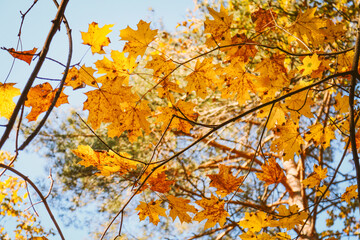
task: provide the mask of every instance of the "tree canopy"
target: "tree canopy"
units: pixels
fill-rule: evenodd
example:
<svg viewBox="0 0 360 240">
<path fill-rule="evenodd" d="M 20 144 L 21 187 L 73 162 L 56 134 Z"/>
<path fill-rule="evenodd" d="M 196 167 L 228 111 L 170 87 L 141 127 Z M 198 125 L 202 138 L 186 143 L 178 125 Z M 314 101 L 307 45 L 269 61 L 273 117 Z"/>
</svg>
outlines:
<svg viewBox="0 0 360 240">
<path fill-rule="evenodd" d="M 128 26 L 117 33 L 117 38 L 109 38 L 115 24 L 91 22 L 87 29 L 81 29 L 82 43 L 90 48 L 80 61 L 72 59 L 72 31 L 66 18 L 67 0 L 55 4 L 58 10 L 43 46 L 36 46 L 31 50 L 20 51 L 9 46 L 2 49 L 12 58 L 35 66 L 24 87 L 18 89 L 15 82 L 0 81 L 0 116 L 4 123 L 1 127 L 0 149 L 4 149 L 11 133 L 15 136 L 15 147 L 1 152 L 1 221 L 15 217 L 20 224 L 15 227 L 16 239 L 52 239 L 52 233 L 66 239 L 51 210 L 58 200 L 66 213 L 94 202 L 98 209 L 96 213 L 103 222 L 97 222 L 93 238 L 106 239 L 263 239 L 340 239 L 344 237 L 358 237 L 360 229 L 359 214 L 360 172 L 358 149 L 360 144 L 358 90 L 360 45 L 358 6 L 355 1 L 330 0 L 322 1 L 247 1 L 233 0 L 216 2 L 196 1 L 196 9 L 172 32 L 153 28 L 151 22 L 140 20 L 136 26 Z M 47 195 L 41 192 L 37 185 L 14 166 L 23 149 L 31 150 L 33 140 L 53 160 L 52 168 L 56 174 Z M 60 26 L 67 30 L 69 51 L 67 60 L 63 63 L 47 56 L 47 51 Z M 71 95 L 86 95 L 82 109 L 58 120 L 49 116 L 53 109 L 69 103 L 63 89 L 70 89 Z M 36 221 L 36 204 L 30 198 L 36 195 L 45 206 L 54 224 L 54 229 L 46 230 Z M 61 78 L 56 80 L 37 76 L 45 61 L 53 61 L 62 66 Z M 143 232 L 134 232 L 130 228 L 135 215 Z M 16 194 L 25 186 L 35 189 L 35 194 Z M 8 239 L 10 229 L 0 228 L 0 238 Z M 30 211 L 22 211 L 19 204 L 29 199 Z M 119 40 L 124 43 L 122 49 L 114 48 L 113 43 Z M 50 121 L 61 121 L 61 127 L 54 127 Z M 22 15 L 23 19 L 37 2 Z"/>
</svg>

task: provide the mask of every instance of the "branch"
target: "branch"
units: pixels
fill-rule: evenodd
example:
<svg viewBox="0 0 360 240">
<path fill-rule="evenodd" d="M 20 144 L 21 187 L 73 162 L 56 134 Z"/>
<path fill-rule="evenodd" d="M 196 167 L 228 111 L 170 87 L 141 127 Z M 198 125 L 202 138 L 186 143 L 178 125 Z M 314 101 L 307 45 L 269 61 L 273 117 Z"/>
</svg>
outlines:
<svg viewBox="0 0 360 240">
<path fill-rule="evenodd" d="M 4 168 L 14 173 L 19 176 L 32 186 L 35 191 L 36 191 L 44 205 L 51 219 L 59 233 L 62 240 L 66 240 L 65 239 L 61 230 L 53 214 L 52 213 L 50 208 L 46 200 L 46 199 L 36 185 L 26 176 L 17 170 L 11 167 L 6 165 L 7 164 L 0 163 L 0 167 L 3 168 Z"/>
<path fill-rule="evenodd" d="M 59 7 L 55 18 L 52 22 L 52 26 L 50 30 L 41 52 L 37 63 L 34 68 L 34 69 L 29 78 L 19 99 L 10 118 L 6 128 L 0 140 L 0 150 L 8 138 L 15 122 L 21 107 L 24 103 L 26 101 L 27 95 L 32 85 L 44 62 L 50 46 L 52 40 L 61 23 L 67 4 L 70 0 L 63 0 Z"/>
</svg>

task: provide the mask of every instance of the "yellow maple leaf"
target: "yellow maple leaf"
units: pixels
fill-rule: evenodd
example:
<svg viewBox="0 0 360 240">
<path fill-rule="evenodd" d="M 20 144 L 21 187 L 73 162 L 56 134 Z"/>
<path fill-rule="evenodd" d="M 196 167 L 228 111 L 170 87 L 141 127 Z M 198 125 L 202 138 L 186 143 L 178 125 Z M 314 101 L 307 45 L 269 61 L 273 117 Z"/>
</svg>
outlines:
<svg viewBox="0 0 360 240">
<path fill-rule="evenodd" d="M 327 176 L 327 168 L 322 168 L 321 166 L 315 165 L 314 166 L 314 172 L 310 174 L 307 178 L 302 181 L 302 183 L 306 186 L 310 188 L 312 188 L 320 184 L 321 180 L 325 179 Z"/>
<path fill-rule="evenodd" d="M 282 152 L 283 157 L 284 161 L 288 160 L 294 157 L 294 154 L 299 154 L 299 153 L 301 149 L 301 145 L 305 142 L 304 141 L 300 134 L 298 130 L 298 125 L 295 125 L 292 120 L 288 120 L 287 122 L 282 124 L 281 126 L 277 126 L 274 130 L 275 135 L 279 137 L 277 138 L 272 141 L 271 148 L 274 151 L 278 152 Z"/>
<path fill-rule="evenodd" d="M 95 71 L 92 67 L 87 67 L 84 65 L 78 69 L 75 66 L 69 70 L 67 77 L 65 81 L 65 85 L 70 86 L 74 89 L 73 90 L 79 89 L 85 87 L 85 85 L 91 86 L 93 87 L 97 87 L 97 83 L 93 75 Z"/>
<path fill-rule="evenodd" d="M 319 59 L 317 54 L 316 53 L 311 56 L 312 57 L 307 56 L 302 60 L 303 64 L 304 65 L 299 66 L 298 68 L 300 71 L 303 70 L 302 75 L 305 76 L 310 74 L 314 71 L 318 69 L 321 63 L 321 62 Z"/>
<path fill-rule="evenodd" d="M 314 102 L 311 97 L 311 91 L 310 93 L 306 91 L 303 91 L 294 95 L 293 95 L 285 100 L 285 104 L 286 108 L 290 111 L 291 119 L 296 123 L 298 123 L 300 119 L 301 114 L 302 115 L 306 117 L 311 118 L 313 117 L 313 113 L 311 111 L 311 107 L 314 103 Z M 294 91 L 300 89 L 310 84 L 304 81 L 299 81 L 295 87 L 291 90 Z"/>
<path fill-rule="evenodd" d="M 127 84 L 130 75 L 136 67 L 137 65 L 134 58 L 130 57 L 125 57 L 124 53 L 112 49 L 111 54 L 112 61 L 105 57 L 101 60 L 96 61 L 95 64 L 98 70 L 97 74 L 107 74 L 99 78 L 98 81 L 103 84 L 102 89 L 108 88 L 121 87 L 122 84 Z"/>
<path fill-rule="evenodd" d="M 20 91 L 18 88 L 12 87 L 17 83 L 0 83 L 0 117 L 4 117 L 8 120 L 10 118 L 14 109 L 16 105 L 13 101 L 13 97 L 20 95 Z"/>
<path fill-rule="evenodd" d="M 309 131 L 305 133 L 305 140 L 308 142 L 313 141 L 314 145 L 317 146 L 321 144 L 324 148 L 325 149 L 330 146 L 330 141 L 331 139 L 335 139 L 335 133 L 332 126 L 327 125 L 325 128 L 321 123 L 317 123 L 309 127 Z"/>
<path fill-rule="evenodd" d="M 274 183 L 279 183 L 286 178 L 285 177 L 283 170 L 279 165 L 274 158 L 271 158 L 266 162 L 261 167 L 263 171 L 262 173 L 256 173 L 257 176 L 259 180 L 264 181 L 266 185 L 270 185 Z"/>
<path fill-rule="evenodd" d="M 231 167 L 226 166 L 221 164 L 220 166 L 219 164 L 219 173 L 217 174 L 213 174 L 205 175 L 211 179 L 210 186 L 210 187 L 214 187 L 218 189 L 216 192 L 219 196 L 224 197 L 238 189 L 243 180 L 243 177 L 236 178 L 236 177 L 232 175 L 231 171 Z M 243 191 L 240 188 L 239 191 Z"/>
<path fill-rule="evenodd" d="M 334 106 L 336 111 L 339 111 L 339 114 L 345 114 L 349 112 L 349 96 L 345 95 L 343 97 L 341 93 L 338 93 L 335 98 L 336 102 Z"/>
<path fill-rule="evenodd" d="M 161 127 L 162 131 L 164 131 L 168 125 L 170 121 L 172 119 L 172 122 L 169 128 L 170 129 L 177 129 L 178 131 L 182 131 L 188 133 L 189 133 L 191 128 L 193 127 L 192 124 L 185 120 L 180 119 L 175 117 L 176 118 L 172 118 L 173 115 L 177 115 L 183 117 L 185 117 L 181 114 L 184 114 L 187 118 L 191 120 L 195 120 L 197 118 L 193 115 L 197 115 L 196 114 L 193 110 L 193 109 L 196 105 L 195 104 L 190 102 L 186 102 L 182 100 L 180 100 L 174 105 L 176 106 L 164 107 L 158 107 L 158 109 L 161 113 L 156 115 L 156 122 L 159 123 L 163 123 Z"/>
<path fill-rule="evenodd" d="M 255 82 L 257 78 L 255 75 L 249 73 L 245 68 L 245 64 L 240 61 L 232 61 L 231 64 L 222 70 L 224 74 L 222 81 L 222 86 L 223 85 L 221 90 L 223 98 L 231 98 L 235 97 L 237 101 L 238 101 L 240 105 L 245 104 L 246 100 L 250 99 L 250 92 L 256 92 L 256 87 Z"/>
<path fill-rule="evenodd" d="M 212 194 L 210 199 L 202 198 L 201 200 L 197 200 L 196 203 L 197 204 L 203 208 L 203 210 L 197 213 L 193 219 L 193 220 L 201 222 L 201 221 L 206 220 L 207 220 L 205 224 L 204 229 L 207 229 L 213 227 L 217 224 L 218 222 L 221 228 L 225 224 L 226 220 L 226 218 L 230 216 L 228 212 L 224 209 L 224 206 L 225 202 L 219 199 L 213 195 Z"/>
<path fill-rule="evenodd" d="M 286 122 L 286 117 L 285 119 L 286 113 L 285 109 L 284 109 L 280 103 L 276 103 L 273 108 L 270 116 L 268 120 L 268 122 L 266 126 L 269 130 L 270 129 L 274 128 L 275 124 L 280 125 Z M 267 106 L 258 111 L 257 116 L 259 118 L 263 118 L 268 117 L 270 112 L 271 106 Z"/>
<path fill-rule="evenodd" d="M 202 62 L 198 61 L 196 63 L 194 71 L 187 76 L 186 75 L 185 79 L 188 83 L 186 87 L 187 91 L 190 92 L 195 91 L 197 95 L 198 96 L 204 99 L 208 96 L 208 92 L 207 89 L 209 88 L 213 90 L 215 89 L 217 81 L 217 79 L 215 71 L 215 66 L 212 62 L 213 58 L 205 58 Z"/>
<path fill-rule="evenodd" d="M 140 221 L 142 221 L 149 217 L 149 221 L 155 225 L 157 225 L 160 221 L 159 216 L 167 217 L 166 216 L 166 209 L 163 208 L 159 205 L 163 202 L 161 200 L 157 200 L 155 201 L 153 200 L 149 203 L 145 203 L 147 202 L 140 201 L 140 203 L 136 208 L 135 210 L 137 210 L 140 212 L 138 213 Z"/>
<path fill-rule="evenodd" d="M 263 92 L 264 100 L 268 97 L 270 98 L 274 97 L 276 93 L 284 88 L 284 86 L 288 86 L 290 82 L 289 78 L 287 75 L 287 70 L 284 65 L 285 57 L 287 57 L 283 54 L 275 54 L 269 58 L 264 58 L 255 68 L 255 72 L 257 72 L 261 75 L 257 79 L 256 86 L 259 91 Z"/>
<path fill-rule="evenodd" d="M 253 232 L 257 232 L 261 231 L 262 228 L 269 226 L 270 221 L 272 218 L 272 217 L 267 215 L 267 213 L 260 211 L 256 211 L 258 212 L 254 212 L 248 213 L 250 212 L 245 212 L 245 215 L 243 219 L 238 223 L 239 225 L 240 226 L 244 228 L 249 228 L 249 230 Z"/>
<path fill-rule="evenodd" d="M 272 227 L 276 227 L 287 228 L 285 229 L 290 230 L 292 229 L 297 225 L 303 224 L 303 221 L 307 218 L 308 214 L 308 213 L 304 211 L 300 211 L 299 207 L 296 205 L 290 205 L 288 209 L 285 205 L 281 205 L 276 209 L 278 212 L 278 218 L 273 218 L 273 220 L 270 220 L 269 226 Z"/>
<path fill-rule="evenodd" d="M 150 27 L 150 23 L 148 23 L 142 20 L 141 19 L 137 25 L 138 29 L 139 30 L 134 30 L 128 26 L 127 27 L 127 28 L 120 31 L 120 35 L 121 39 L 129 42 L 126 42 L 124 48 L 124 52 L 128 52 L 130 57 L 131 56 L 135 58 L 139 55 L 143 56 L 149 44 L 154 40 L 156 35 L 157 35 L 157 30 L 151 30 Z"/>
<path fill-rule="evenodd" d="M 316 8 L 311 8 L 307 9 L 304 13 L 300 11 L 295 22 L 289 27 L 289 31 L 294 34 L 305 42 L 306 44 L 311 43 L 315 45 L 322 43 L 325 37 L 322 32 L 322 28 L 326 27 L 326 22 L 325 20 L 315 16 L 315 13 L 317 8 L 315 7 Z"/>
<path fill-rule="evenodd" d="M 96 53 L 103 54 L 106 52 L 103 49 L 104 46 L 108 46 L 110 42 L 110 39 L 105 36 L 111 32 L 110 28 L 114 26 L 114 24 L 105 25 L 101 28 L 98 27 L 98 23 L 94 22 L 90 23 L 92 24 L 89 24 L 88 32 L 81 32 L 83 43 L 83 44 L 88 45 L 92 46 L 91 47 L 92 54 Z"/>
<path fill-rule="evenodd" d="M 27 98 L 24 105 L 27 107 L 31 107 L 32 108 L 30 113 L 28 114 L 26 118 L 30 121 L 35 121 L 39 115 L 43 112 L 47 111 L 50 106 L 51 105 L 54 98 L 58 89 L 53 89 L 51 85 L 47 82 L 45 82 L 45 83 L 37 85 L 31 88 L 28 93 Z M 60 96 L 57 101 L 54 107 L 58 107 L 63 104 L 68 103 L 68 96 L 62 92 L 61 92 Z"/>
<path fill-rule="evenodd" d="M 328 186 L 324 185 L 320 187 L 316 190 L 316 194 L 315 195 L 319 197 L 322 196 L 327 188 L 327 187 Z M 330 193 L 330 192 L 328 189 L 327 191 L 323 197 L 324 198 L 325 198 L 329 197 Z"/>
<path fill-rule="evenodd" d="M 210 47 L 218 45 L 227 45 L 231 43 L 231 36 L 230 32 L 231 26 L 233 19 L 232 15 L 228 15 L 227 9 L 226 9 L 221 5 L 220 11 L 218 12 L 211 8 L 207 8 L 210 14 L 214 19 L 215 20 L 211 20 L 207 17 L 205 23 L 204 21 L 205 29 L 204 33 L 209 33 L 212 35 L 211 36 L 207 38 L 206 44 Z"/>
<path fill-rule="evenodd" d="M 357 198 L 358 194 L 356 191 L 357 189 L 357 185 L 352 185 L 348 187 L 347 187 L 345 192 L 342 194 L 341 198 L 342 200 L 347 202 L 349 204 L 351 203 L 351 199 L 353 198 Z"/>
<path fill-rule="evenodd" d="M 108 176 L 115 173 L 122 175 L 126 174 L 130 171 L 135 170 L 137 166 L 136 162 L 129 160 L 131 156 L 124 152 L 118 153 L 122 156 L 120 156 L 111 151 L 110 152 L 104 151 L 94 151 L 90 146 L 86 145 L 79 145 L 77 149 L 73 149 L 72 152 L 77 156 L 83 160 L 77 163 L 87 167 L 92 166 L 98 169 L 100 171 L 96 175 Z"/>
<path fill-rule="evenodd" d="M 173 219 L 174 222 L 177 217 L 178 217 L 181 223 L 186 222 L 186 223 L 190 223 L 192 222 L 192 218 L 188 213 L 188 212 L 195 213 L 197 212 L 197 209 L 193 206 L 189 204 L 190 200 L 180 197 L 176 197 L 169 195 L 167 198 L 169 202 L 169 206 L 170 212 L 169 216 Z"/>
<path fill-rule="evenodd" d="M 162 55 L 155 54 L 157 55 L 152 55 L 152 60 L 147 62 L 147 63 L 145 66 L 145 68 L 152 69 L 154 77 L 158 78 L 164 77 L 168 75 L 174 70 L 176 66 L 172 60 L 170 59 L 168 60 Z"/>
</svg>

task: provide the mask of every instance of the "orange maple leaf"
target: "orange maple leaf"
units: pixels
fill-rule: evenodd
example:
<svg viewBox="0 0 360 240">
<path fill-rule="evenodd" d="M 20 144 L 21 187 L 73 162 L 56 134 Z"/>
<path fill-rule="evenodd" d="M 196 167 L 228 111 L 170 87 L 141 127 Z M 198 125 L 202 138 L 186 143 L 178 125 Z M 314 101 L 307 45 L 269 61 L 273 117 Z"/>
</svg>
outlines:
<svg viewBox="0 0 360 240">
<path fill-rule="evenodd" d="M 96 81 L 93 75 L 95 71 L 92 67 L 87 67 L 84 65 L 78 69 L 75 66 L 69 70 L 67 77 L 65 81 L 65 85 L 70 86 L 75 90 L 77 89 L 84 88 L 86 84 L 87 85 L 89 86 L 96 87 L 98 86 Z"/>
<path fill-rule="evenodd" d="M 152 170 L 157 166 L 153 165 L 150 165 L 152 166 L 147 167 L 146 171 L 143 173 L 140 179 L 140 182 L 144 182 L 150 173 L 151 174 L 150 176 L 145 183 L 138 193 L 148 188 L 149 188 L 154 191 L 160 192 L 161 193 L 165 193 L 170 191 L 170 187 L 174 184 L 174 180 L 169 180 L 166 171 L 167 170 L 166 166 L 164 166 L 155 170 Z"/>
<path fill-rule="evenodd" d="M 104 90 L 102 88 L 87 92 L 85 94 L 89 98 L 84 102 L 83 109 L 85 110 L 89 110 L 88 122 L 95 130 L 99 128 L 101 123 L 106 123 L 113 122 L 118 117 L 125 114 L 125 110 L 132 105 L 138 100 L 138 96 L 133 94 L 131 91 L 131 87 L 125 86 L 113 86 L 112 88 L 108 87 Z"/>
<path fill-rule="evenodd" d="M 18 88 L 12 87 L 17 83 L 0 83 L 0 117 L 4 117 L 8 120 L 10 118 L 14 109 L 16 105 L 13 101 L 13 97 L 20 95 L 20 91 Z"/>
<path fill-rule="evenodd" d="M 255 24 L 255 31 L 257 32 L 261 32 L 265 30 L 266 28 L 270 28 L 275 26 L 274 19 L 276 19 L 277 16 L 276 13 L 272 12 L 270 8 L 270 10 L 266 10 L 261 8 L 259 8 L 251 14 L 251 18 L 252 20 Z"/>
<path fill-rule="evenodd" d="M 30 66 L 33 56 L 34 56 L 36 51 L 37 51 L 37 48 L 33 48 L 32 50 L 24 51 L 15 51 L 14 47 L 6 50 L 13 56 L 13 57 L 21 60 L 27 62 Z"/>
<path fill-rule="evenodd" d="M 243 180 L 243 176 L 237 178 L 231 174 L 231 167 L 222 164 L 218 166 L 220 170 L 218 174 L 215 174 L 205 175 L 211 179 L 210 186 L 210 187 L 214 187 L 218 189 L 216 192 L 219 196 L 224 197 L 238 189 Z M 239 191 L 243 191 L 240 188 Z"/>
<path fill-rule="evenodd" d="M 203 208 L 203 210 L 197 213 L 193 219 L 193 220 L 201 222 L 201 221 L 206 220 L 207 220 L 205 224 L 204 229 L 207 229 L 213 227 L 217 224 L 218 222 L 221 228 L 225 224 L 226 220 L 226 218 L 230 216 L 228 212 L 224 209 L 224 206 L 225 202 L 219 199 L 213 195 L 212 194 L 210 199 L 202 198 L 201 200 L 197 200 L 196 203 L 197 204 Z"/>
<path fill-rule="evenodd" d="M 110 39 L 105 36 L 111 32 L 110 28 L 114 26 L 114 24 L 105 25 L 101 28 L 98 27 L 98 23 L 94 22 L 90 23 L 92 24 L 89 24 L 88 32 L 81 32 L 82 37 L 83 41 L 83 44 L 88 45 L 92 46 L 91 47 L 92 54 L 96 53 L 103 54 L 106 52 L 103 49 L 104 46 L 108 46 L 110 42 Z"/>
<path fill-rule="evenodd" d="M 270 185 L 274 183 L 279 183 L 286 178 L 285 177 L 283 170 L 279 165 L 274 158 L 271 158 L 267 160 L 269 161 L 264 163 L 261 167 L 263 171 L 262 173 L 256 173 L 257 176 L 259 180 L 264 181 L 266 185 Z"/>
<path fill-rule="evenodd" d="M 151 30 L 150 27 L 150 23 L 148 23 L 142 20 L 141 19 L 137 25 L 138 29 L 139 30 L 134 30 L 128 26 L 127 27 L 127 28 L 120 31 L 120 34 L 121 40 L 129 41 L 130 42 L 126 42 L 124 48 L 124 52 L 129 52 L 129 56 L 131 56 L 135 58 L 140 55 L 141 56 L 143 56 L 149 44 L 154 40 L 156 35 L 157 35 L 157 30 Z"/>
<path fill-rule="evenodd" d="M 53 89 L 51 85 L 50 84 L 46 82 L 46 83 L 38 85 L 35 86 L 31 88 L 27 96 L 27 101 L 25 101 L 25 106 L 28 107 L 32 107 L 31 111 L 27 116 L 26 118 L 30 121 L 35 121 L 39 115 L 43 112 L 48 111 L 46 110 L 50 107 L 58 89 Z M 54 107 L 58 107 L 63 104 L 68 103 L 68 96 L 62 92 L 61 92 L 60 96 L 57 101 Z"/>
<path fill-rule="evenodd" d="M 159 216 L 167 217 L 166 216 L 166 209 L 163 208 L 159 205 L 163 202 L 160 200 L 155 200 L 157 201 L 152 201 L 149 203 L 144 202 L 140 201 L 140 203 L 135 210 L 137 210 L 140 212 L 138 213 L 140 221 L 142 221 L 149 217 L 149 221 L 155 225 L 157 225 L 160 221 Z"/>
<path fill-rule="evenodd" d="M 182 222 L 191 223 L 192 219 L 187 212 L 196 213 L 197 209 L 193 206 L 189 204 L 190 200 L 183 198 L 179 197 L 175 197 L 170 195 L 167 198 L 169 202 L 170 213 L 169 215 L 175 222 L 175 220 L 178 216 L 181 223 L 184 223 Z"/>
</svg>

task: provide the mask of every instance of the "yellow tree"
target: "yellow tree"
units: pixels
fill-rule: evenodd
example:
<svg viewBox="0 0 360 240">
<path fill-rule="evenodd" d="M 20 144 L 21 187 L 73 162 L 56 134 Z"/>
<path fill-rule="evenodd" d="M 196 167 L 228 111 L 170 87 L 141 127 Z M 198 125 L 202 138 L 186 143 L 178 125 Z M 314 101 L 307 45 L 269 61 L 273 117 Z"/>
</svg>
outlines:
<svg viewBox="0 0 360 240">
<path fill-rule="evenodd" d="M 107 186 L 111 185 L 116 194 L 126 193 L 112 210 L 114 214 L 105 226 L 100 239 L 105 238 L 114 224 L 119 224 L 116 236 L 120 236 L 128 209 L 135 203 L 140 222 L 148 218 L 149 224 L 170 229 L 166 224 L 179 218 L 180 224 L 187 223 L 199 232 L 194 234 L 182 233 L 188 238 L 292 239 L 332 239 L 358 235 L 360 226 L 356 216 L 359 206 L 360 167 L 357 150 L 359 142 L 358 123 L 357 87 L 360 38 L 355 27 L 357 6 L 353 2 L 331 1 L 304 1 L 248 2 L 235 0 L 209 7 L 200 2 L 198 6 L 206 15 L 204 19 L 194 17 L 179 25 L 179 32 L 172 34 L 152 29 L 150 23 L 140 20 L 136 27 L 127 27 L 119 32 L 119 39 L 125 42 L 123 49 L 112 49 L 108 36 L 113 25 L 103 25 L 93 22 L 82 33 L 83 44 L 88 45 L 93 55 L 106 54 L 94 61 L 92 67 L 78 64 L 70 67 L 71 52 L 59 87 L 55 89 L 47 82 L 33 87 L 30 78 L 16 105 L 12 106 L 12 97 L 20 93 L 9 83 L 1 84 L 4 99 L 0 113 L 9 120 L 0 142 L 0 147 L 4 145 L 22 107 L 31 107 L 31 112 L 25 117 L 30 121 L 35 121 L 42 112 L 47 112 L 15 152 L 24 149 L 40 131 L 53 108 L 67 102 L 67 96 L 61 92 L 64 86 L 75 90 L 85 87 L 87 100 L 83 103 L 83 110 L 88 112 L 87 121 L 80 117 L 80 121 L 98 141 L 96 146 L 81 144 L 71 150 L 78 158 L 78 166 L 82 165 L 93 181 L 105 181 Z M 60 3 L 58 14 L 50 33 L 66 18 L 63 14 L 67 1 Z M 16 58 L 31 57 L 35 54 L 6 49 Z M 39 56 L 34 72 L 34 77 L 46 56 L 46 46 Z M 354 167 L 350 172 L 342 167 L 346 158 L 350 158 Z M 141 145 L 142 154 L 125 145 Z M 320 215 L 326 217 L 326 226 L 317 224 Z M 332 225 L 338 220 L 344 225 L 339 228 Z M 4 168 L 16 172 L 12 167 L 1 164 Z M 53 220 L 62 238 L 61 230 Z M 116 140 L 107 144 L 108 138 Z M 199 222 L 204 224 L 196 228 Z"/>
</svg>

